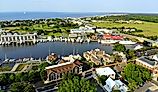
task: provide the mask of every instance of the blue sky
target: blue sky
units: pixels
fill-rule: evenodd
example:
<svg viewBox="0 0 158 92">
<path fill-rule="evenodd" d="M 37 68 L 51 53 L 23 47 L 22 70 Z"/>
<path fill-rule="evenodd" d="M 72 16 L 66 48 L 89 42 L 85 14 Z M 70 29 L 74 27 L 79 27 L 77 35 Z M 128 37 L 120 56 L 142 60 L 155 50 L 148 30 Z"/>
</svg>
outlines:
<svg viewBox="0 0 158 92">
<path fill-rule="evenodd" d="M 16 12 L 33 11 L 38 11 L 55 12 L 130 12 L 139 13 L 137 12 L 146 13 L 158 13 L 158 0 L 0 0 L 0 12 Z"/>
</svg>

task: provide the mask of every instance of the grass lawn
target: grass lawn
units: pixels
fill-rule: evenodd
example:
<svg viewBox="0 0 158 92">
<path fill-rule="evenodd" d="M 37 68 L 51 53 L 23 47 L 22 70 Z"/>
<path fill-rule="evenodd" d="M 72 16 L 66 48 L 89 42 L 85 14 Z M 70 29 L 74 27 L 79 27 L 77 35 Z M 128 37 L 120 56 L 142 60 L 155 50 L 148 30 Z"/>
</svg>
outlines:
<svg viewBox="0 0 158 92">
<path fill-rule="evenodd" d="M 17 67 L 16 71 L 20 71 L 28 64 L 21 64 Z"/>
<path fill-rule="evenodd" d="M 91 23 L 94 25 L 100 27 L 105 27 L 109 28 L 116 27 L 131 27 L 132 28 L 133 27 L 138 29 L 143 30 L 143 32 L 135 33 L 138 34 L 144 34 L 146 36 L 153 36 L 157 35 L 158 37 L 158 23 L 145 22 L 142 24 L 123 24 L 119 23 L 105 22 L 94 22 L 96 23 Z"/>
</svg>

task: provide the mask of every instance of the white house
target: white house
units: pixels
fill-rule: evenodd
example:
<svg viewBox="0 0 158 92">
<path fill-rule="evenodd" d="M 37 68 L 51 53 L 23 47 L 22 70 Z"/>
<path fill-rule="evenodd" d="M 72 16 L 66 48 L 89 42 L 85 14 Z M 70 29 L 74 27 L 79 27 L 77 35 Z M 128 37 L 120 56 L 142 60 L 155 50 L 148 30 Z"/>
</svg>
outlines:
<svg viewBox="0 0 158 92">
<path fill-rule="evenodd" d="M 120 90 L 122 92 L 127 92 L 128 91 L 128 87 L 122 82 L 119 80 L 115 80 L 115 85 L 116 89 Z"/>
<path fill-rule="evenodd" d="M 112 33 L 113 31 L 114 30 L 104 29 L 96 29 L 96 32 L 100 33 L 101 32 L 108 33 Z"/>
<path fill-rule="evenodd" d="M 116 73 L 109 67 L 104 67 L 106 68 L 96 68 L 96 73 L 100 76 L 104 75 L 107 76 L 112 77 L 110 78 L 115 79 L 115 77 Z"/>
<path fill-rule="evenodd" d="M 71 28 L 70 33 L 95 33 L 95 30 L 84 27 L 80 27 L 79 29 L 72 29 Z"/>
<path fill-rule="evenodd" d="M 62 59 L 68 61 L 72 62 L 76 60 L 76 59 L 80 60 L 82 57 L 78 54 L 76 55 L 70 55 L 66 57 L 62 57 Z"/>
<path fill-rule="evenodd" d="M 113 89 L 115 85 L 115 81 L 113 81 L 110 77 L 104 82 L 106 82 L 106 86 L 105 84 L 104 87 L 107 91 L 108 92 L 112 92 Z"/>
<path fill-rule="evenodd" d="M 119 90 L 121 92 L 127 92 L 128 91 L 128 87 L 123 83 L 119 80 L 115 80 L 115 81 L 110 78 L 110 77 L 105 81 L 106 83 L 107 84 L 103 86 L 108 92 L 112 92 L 114 90 Z"/>
</svg>

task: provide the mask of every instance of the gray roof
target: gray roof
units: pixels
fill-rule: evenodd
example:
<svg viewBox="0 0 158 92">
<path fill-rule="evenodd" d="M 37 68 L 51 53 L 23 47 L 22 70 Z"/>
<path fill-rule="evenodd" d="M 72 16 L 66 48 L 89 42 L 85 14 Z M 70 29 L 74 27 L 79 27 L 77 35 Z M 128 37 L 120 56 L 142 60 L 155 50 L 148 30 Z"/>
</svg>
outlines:
<svg viewBox="0 0 158 92">
<path fill-rule="evenodd" d="M 153 66 L 155 65 L 157 61 L 152 59 L 150 59 L 147 57 L 141 57 L 138 59 L 149 64 Z"/>
</svg>

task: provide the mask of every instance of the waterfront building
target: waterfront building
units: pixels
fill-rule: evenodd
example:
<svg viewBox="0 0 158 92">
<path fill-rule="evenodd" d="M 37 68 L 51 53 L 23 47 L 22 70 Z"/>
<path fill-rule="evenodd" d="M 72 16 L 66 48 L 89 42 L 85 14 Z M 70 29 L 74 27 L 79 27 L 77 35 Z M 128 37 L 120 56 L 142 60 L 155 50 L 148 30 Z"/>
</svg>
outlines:
<svg viewBox="0 0 158 92">
<path fill-rule="evenodd" d="M 57 54 L 53 53 L 51 54 L 48 56 L 47 56 L 46 60 L 52 63 L 53 62 L 57 60 L 58 58 Z"/>
<path fill-rule="evenodd" d="M 104 75 L 108 77 L 112 77 L 110 78 L 115 79 L 115 77 L 116 73 L 109 67 L 104 67 L 106 68 L 96 68 L 96 74 L 100 76 Z"/>
<path fill-rule="evenodd" d="M 99 49 L 95 49 L 95 50 L 88 51 L 83 53 L 83 57 L 89 62 L 92 62 L 96 64 L 97 65 L 102 65 L 107 63 L 105 62 L 112 62 L 110 58 L 110 55 L 106 54 L 105 51 L 103 51 Z"/>
<path fill-rule="evenodd" d="M 114 35 L 107 33 L 105 35 L 104 33 L 103 39 L 108 40 L 123 40 L 123 36 L 118 35 Z"/>
<path fill-rule="evenodd" d="M 83 70 L 83 63 L 82 63 L 78 60 L 73 61 L 75 62 L 69 62 L 63 63 L 56 65 L 49 66 L 44 69 L 47 71 L 47 80 L 43 83 L 49 83 L 54 81 L 58 81 L 62 79 L 63 75 L 67 73 L 82 74 Z"/>
<path fill-rule="evenodd" d="M 36 36 L 37 38 L 37 34 L 36 33 L 32 34 L 24 34 L 24 35 L 16 33 L 3 33 L 5 34 L 1 34 L 0 37 L 0 44 L 3 44 L 1 45 L 6 44 L 18 43 L 23 44 L 21 43 L 31 42 L 36 43 L 37 41 Z"/>
<path fill-rule="evenodd" d="M 76 55 L 71 55 L 63 57 L 61 58 L 66 61 L 73 62 L 76 60 L 81 60 L 82 57 L 78 54 Z"/>
</svg>

